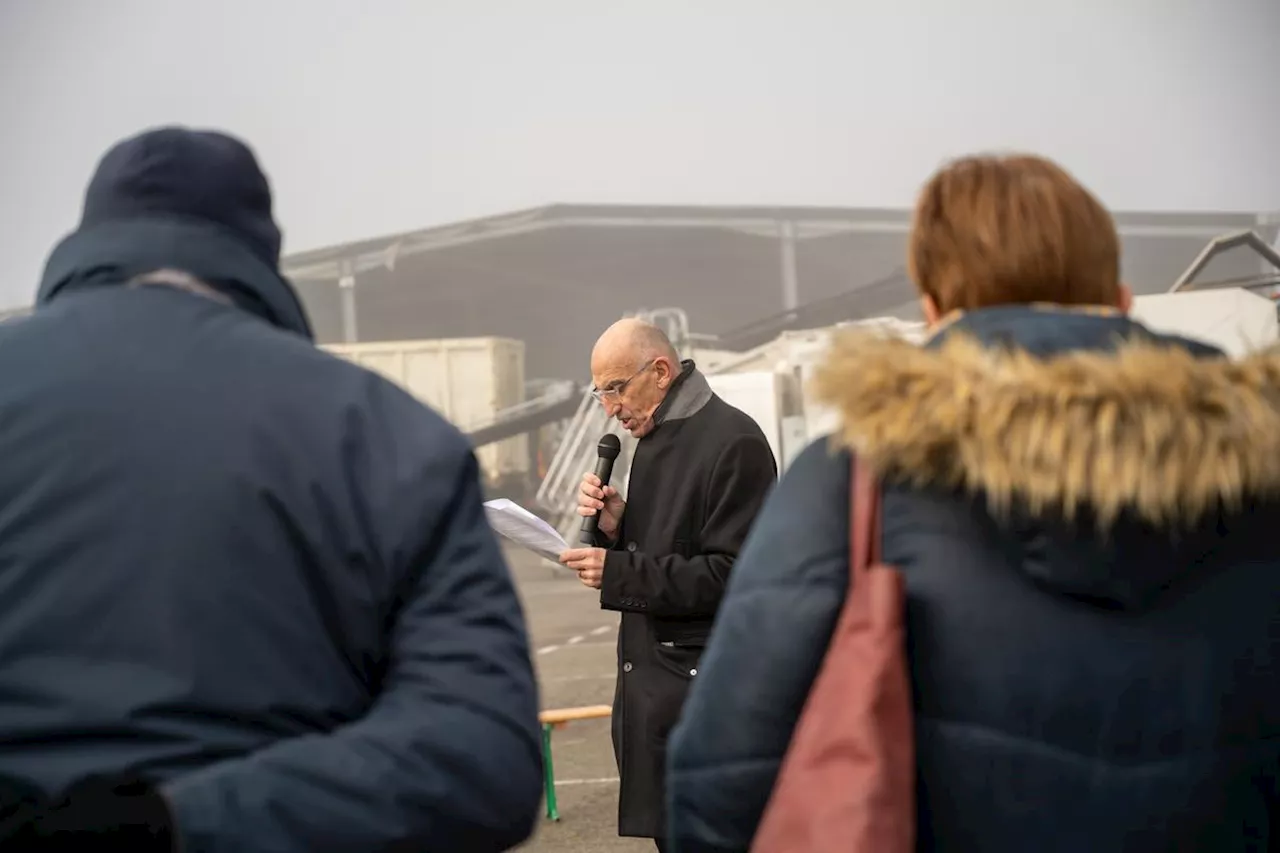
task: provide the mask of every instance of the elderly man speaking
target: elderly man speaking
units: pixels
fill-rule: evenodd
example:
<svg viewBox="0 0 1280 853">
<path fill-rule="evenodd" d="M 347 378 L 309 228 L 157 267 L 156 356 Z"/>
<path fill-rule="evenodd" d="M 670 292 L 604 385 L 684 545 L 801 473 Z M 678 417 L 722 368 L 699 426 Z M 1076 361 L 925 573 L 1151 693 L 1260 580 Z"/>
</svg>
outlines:
<svg viewBox="0 0 1280 853">
<path fill-rule="evenodd" d="M 584 516 L 599 515 L 597 547 L 570 549 L 560 561 L 577 572 L 584 585 L 600 590 L 601 608 L 622 612 L 618 649 L 620 670 L 614 699 L 613 742 L 620 775 L 619 835 L 654 838 L 662 851 L 665 743 L 694 676 L 734 560 L 777 474 L 776 463 L 761 429 L 750 417 L 717 397 L 692 361 L 682 361 L 662 330 L 633 318 L 613 324 L 597 341 L 590 358 L 596 398 L 638 442 L 631 469 L 628 499 L 590 473 L 582 479 L 578 511 Z"/>
</svg>

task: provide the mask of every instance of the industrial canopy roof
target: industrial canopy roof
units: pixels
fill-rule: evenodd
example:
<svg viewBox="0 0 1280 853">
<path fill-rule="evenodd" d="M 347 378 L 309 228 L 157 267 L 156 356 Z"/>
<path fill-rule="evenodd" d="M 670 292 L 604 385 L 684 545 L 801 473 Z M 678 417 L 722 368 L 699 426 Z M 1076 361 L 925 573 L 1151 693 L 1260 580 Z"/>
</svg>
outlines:
<svg viewBox="0 0 1280 853">
<path fill-rule="evenodd" d="M 295 280 L 332 279 L 378 266 L 393 266 L 400 257 L 478 242 L 560 228 L 632 228 L 725 229 L 778 240 L 785 223 L 793 224 L 798 238 L 857 232 L 883 234 L 905 234 L 910 224 L 907 210 L 803 207 L 708 207 L 557 204 L 366 240 L 291 255 L 285 260 L 289 276 Z"/>
<path fill-rule="evenodd" d="M 295 280 L 330 280 L 378 266 L 393 267 L 399 257 L 557 228 L 634 228 L 723 229 L 780 240 L 789 224 L 798 239 L 857 233 L 906 235 L 910 225 L 910 211 L 900 209 L 809 207 L 743 207 L 601 205 L 556 204 L 358 241 L 292 254 L 284 260 L 288 275 Z M 1114 214 L 1122 235 L 1131 238 L 1190 238 L 1202 244 L 1226 231 L 1257 227 L 1271 218 L 1254 213 L 1159 213 L 1123 212 Z"/>
<path fill-rule="evenodd" d="M 823 324 L 885 314 L 914 317 L 914 290 L 903 274 L 910 211 L 889 209 L 790 207 L 711 207 L 560 204 L 294 254 L 286 258 L 286 272 L 298 285 L 322 341 L 365 340 L 496 335 L 526 340 L 529 376 L 583 378 L 591 342 L 605 325 L 630 310 L 673 306 L 687 310 L 693 332 L 720 335 L 805 304 L 831 306 Z M 1166 291 L 1209 240 L 1226 232 L 1259 227 L 1257 214 L 1133 213 L 1115 214 L 1124 243 L 1125 280 L 1139 293 Z M 1257 274 L 1257 257 L 1218 258 L 1209 275 Z"/>
<path fill-rule="evenodd" d="M 760 320 L 801 307 L 801 319 L 816 326 L 880 315 L 915 318 L 915 293 L 903 274 L 910 212 L 899 209 L 795 207 L 722 207 L 559 204 L 292 254 L 283 261 L 286 274 L 297 284 L 321 342 L 502 335 L 526 341 L 528 376 L 584 379 L 590 345 L 603 326 L 625 313 L 646 308 L 677 307 L 686 310 L 693 332 L 723 336 L 748 327 L 767 328 Z M 1251 213 L 1121 213 L 1114 214 L 1123 240 L 1124 279 L 1139 293 L 1165 292 L 1212 239 L 1229 232 L 1257 228 L 1268 242 L 1275 238 L 1275 218 Z M 1200 274 L 1200 280 L 1252 276 L 1260 271 L 1256 252 L 1234 251 L 1218 255 Z"/>
</svg>

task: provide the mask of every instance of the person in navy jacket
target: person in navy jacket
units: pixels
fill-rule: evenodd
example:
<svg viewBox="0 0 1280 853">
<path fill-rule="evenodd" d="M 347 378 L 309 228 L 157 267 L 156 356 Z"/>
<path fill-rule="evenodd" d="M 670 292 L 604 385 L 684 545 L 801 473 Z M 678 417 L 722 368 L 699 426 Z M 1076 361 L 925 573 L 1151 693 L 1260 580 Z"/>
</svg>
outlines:
<svg viewBox="0 0 1280 853">
<path fill-rule="evenodd" d="M 303 308 L 278 267 L 281 240 L 266 179 L 247 146 L 224 134 L 164 127 L 124 140 L 104 155 L 87 190 L 80 226 L 51 253 L 32 316 L 0 325 L 0 743 L 1 849 L 181 850 L 185 853 L 407 850 L 499 851 L 524 841 L 536 822 L 541 787 L 537 695 L 521 608 L 483 509 L 476 459 L 462 434 L 391 382 L 317 349 Z"/>
</svg>

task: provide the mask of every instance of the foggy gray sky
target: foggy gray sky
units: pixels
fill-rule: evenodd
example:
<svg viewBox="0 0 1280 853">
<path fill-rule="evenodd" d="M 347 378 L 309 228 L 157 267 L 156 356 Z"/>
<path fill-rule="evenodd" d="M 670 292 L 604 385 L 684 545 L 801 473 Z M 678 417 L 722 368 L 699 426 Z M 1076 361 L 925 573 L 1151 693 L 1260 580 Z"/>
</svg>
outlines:
<svg viewBox="0 0 1280 853">
<path fill-rule="evenodd" d="M 255 146 L 273 182 L 288 252 L 552 202 L 909 206 L 916 187 L 944 157 L 976 149 L 1021 147 L 1058 157 L 1115 208 L 1155 210 L 1280 210 L 1280 3 L 1275 0 L 884 0 L 369 0 L 225 0 L 215 4 L 180 0 L 0 0 L 0 306 L 28 303 L 49 247 L 76 222 L 82 190 L 97 158 L 112 141 L 151 125 L 181 123 L 232 130 Z"/>
</svg>

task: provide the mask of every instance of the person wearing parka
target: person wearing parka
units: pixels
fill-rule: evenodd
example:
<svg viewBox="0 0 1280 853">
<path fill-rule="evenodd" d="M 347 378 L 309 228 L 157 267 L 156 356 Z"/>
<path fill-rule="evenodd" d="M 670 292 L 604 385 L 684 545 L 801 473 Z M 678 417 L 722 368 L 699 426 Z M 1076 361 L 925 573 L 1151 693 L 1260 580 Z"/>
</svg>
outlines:
<svg viewBox="0 0 1280 853">
<path fill-rule="evenodd" d="M 909 259 L 934 334 L 923 347 L 898 339 L 852 334 L 837 339 L 813 390 L 840 415 L 839 430 L 802 452 L 771 496 L 741 555 L 669 753 L 669 840 L 680 853 L 748 850 L 848 588 L 851 453 L 878 473 L 882 484 L 882 554 L 906 580 L 907 647 L 917 755 L 918 850 L 1005 852 L 1267 851 L 1280 845 L 1280 595 L 1280 355 L 1262 351 L 1235 363 L 1210 346 L 1151 331 L 1128 317 L 1114 224 L 1098 202 L 1059 167 L 1035 157 L 973 157 L 948 165 L 926 185 L 917 207 Z"/>
<path fill-rule="evenodd" d="M 483 509 L 477 462 L 463 435 L 392 382 L 316 348 L 303 306 L 278 268 L 280 241 L 268 184 L 249 148 L 225 134 L 169 127 L 127 138 L 104 155 L 88 188 L 79 227 L 52 252 L 32 316 L 0 324 L 0 787 L 0 850 L 115 849 L 225 853 L 402 850 L 499 851 L 522 842 L 535 826 L 542 787 L 536 688 L 520 604 Z"/>
</svg>

